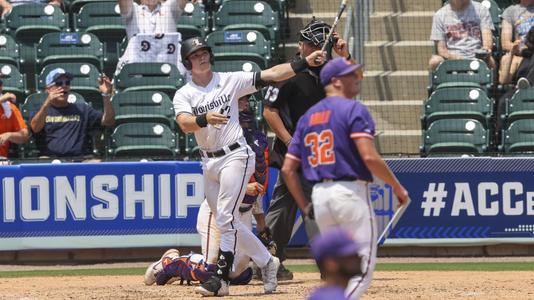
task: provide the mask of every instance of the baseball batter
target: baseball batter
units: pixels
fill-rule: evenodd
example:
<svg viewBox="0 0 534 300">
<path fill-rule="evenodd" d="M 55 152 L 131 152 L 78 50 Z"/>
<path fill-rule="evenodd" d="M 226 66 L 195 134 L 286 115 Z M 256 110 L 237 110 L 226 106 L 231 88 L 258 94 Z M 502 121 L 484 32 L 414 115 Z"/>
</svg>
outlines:
<svg viewBox="0 0 534 300">
<path fill-rule="evenodd" d="M 350 232 L 360 249 L 362 275 L 353 277 L 346 288 L 346 296 L 351 299 L 359 299 L 370 285 L 376 261 L 377 236 L 373 210 L 367 186 L 372 179 L 372 173 L 392 186 L 394 192 L 401 203 L 407 202 L 407 192 L 381 158 L 375 148 L 373 140 L 375 131 L 374 121 L 365 106 L 353 98 L 359 94 L 361 81 L 363 77 L 362 65 L 352 63 L 344 58 L 337 58 L 328 62 L 320 72 L 321 85 L 325 86 L 326 97 L 307 111 L 298 122 L 295 134 L 287 152 L 282 171 L 286 183 L 295 200 L 304 213 L 310 216 L 314 215 L 321 233 L 330 227 L 338 225 Z M 306 179 L 314 183 L 311 198 L 313 206 L 308 205 L 296 175 L 300 165 Z"/>
<path fill-rule="evenodd" d="M 273 293 L 277 286 L 276 273 L 280 264 L 278 259 L 270 254 L 257 237 L 240 221 L 238 209 L 244 197 L 247 182 L 254 170 L 255 155 L 246 142 L 239 124 L 237 99 L 273 82 L 284 80 L 293 76 L 302 69 L 322 63 L 323 55 L 322 51 L 316 51 L 304 59 L 288 64 L 284 64 L 259 72 L 241 72 L 221 73 L 212 71 L 214 56 L 210 48 L 202 38 L 195 37 L 182 42 L 181 54 L 184 66 L 191 71 L 192 80 L 176 92 L 173 102 L 176 115 L 176 120 L 183 132 L 188 133 L 193 132 L 201 153 L 204 176 L 205 195 L 210 209 L 215 215 L 216 224 L 221 232 L 221 238 L 217 268 L 214 276 L 194 290 L 205 296 L 223 296 L 228 294 L 229 273 L 234 263 L 234 255 L 238 249 L 251 258 L 261 268 L 265 293 Z"/>
</svg>

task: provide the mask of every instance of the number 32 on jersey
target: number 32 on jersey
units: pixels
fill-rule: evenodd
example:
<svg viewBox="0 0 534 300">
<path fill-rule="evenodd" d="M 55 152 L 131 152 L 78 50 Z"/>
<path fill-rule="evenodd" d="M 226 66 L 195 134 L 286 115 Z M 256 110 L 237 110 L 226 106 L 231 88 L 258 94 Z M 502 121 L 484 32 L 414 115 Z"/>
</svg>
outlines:
<svg viewBox="0 0 534 300">
<path fill-rule="evenodd" d="M 333 133 L 331 129 L 326 129 L 319 133 L 315 132 L 311 132 L 307 134 L 304 138 L 304 143 L 306 147 L 310 147 L 310 154 L 308 157 L 308 162 L 310 166 L 315 167 L 319 165 L 334 164 L 335 162 L 334 141 L 334 137 Z"/>
</svg>

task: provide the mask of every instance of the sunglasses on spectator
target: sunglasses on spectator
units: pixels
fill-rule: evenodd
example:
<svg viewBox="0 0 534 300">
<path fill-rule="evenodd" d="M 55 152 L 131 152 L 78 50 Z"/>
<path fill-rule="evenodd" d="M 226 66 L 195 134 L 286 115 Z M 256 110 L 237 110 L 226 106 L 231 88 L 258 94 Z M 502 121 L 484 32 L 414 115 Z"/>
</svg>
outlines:
<svg viewBox="0 0 534 300">
<path fill-rule="evenodd" d="M 54 82 L 55 86 L 70 86 L 71 82 L 70 80 L 63 80 L 61 81 L 56 81 Z"/>
</svg>

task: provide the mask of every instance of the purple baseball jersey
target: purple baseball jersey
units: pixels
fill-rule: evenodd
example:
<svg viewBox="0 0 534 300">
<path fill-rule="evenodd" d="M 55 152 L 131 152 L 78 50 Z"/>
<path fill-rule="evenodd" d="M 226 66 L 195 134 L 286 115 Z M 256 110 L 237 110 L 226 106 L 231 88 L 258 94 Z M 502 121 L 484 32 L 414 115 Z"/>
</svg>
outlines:
<svg viewBox="0 0 534 300">
<path fill-rule="evenodd" d="M 352 178 L 367 181 L 372 181 L 372 175 L 362 160 L 352 139 L 361 137 L 373 139 L 375 131 L 375 124 L 366 107 L 358 101 L 346 99 L 342 97 L 335 96 L 326 98 L 310 108 L 300 119 L 285 158 L 293 159 L 300 161 L 305 178 L 312 182 L 318 182 L 327 179 L 335 179 Z"/>
<path fill-rule="evenodd" d="M 348 299 L 344 294 L 344 289 L 340 286 L 324 286 L 326 287 L 319 288 L 315 290 L 314 291 L 308 298 L 308 300 L 326 300 L 324 299 L 333 300 L 348 300 Z"/>
</svg>

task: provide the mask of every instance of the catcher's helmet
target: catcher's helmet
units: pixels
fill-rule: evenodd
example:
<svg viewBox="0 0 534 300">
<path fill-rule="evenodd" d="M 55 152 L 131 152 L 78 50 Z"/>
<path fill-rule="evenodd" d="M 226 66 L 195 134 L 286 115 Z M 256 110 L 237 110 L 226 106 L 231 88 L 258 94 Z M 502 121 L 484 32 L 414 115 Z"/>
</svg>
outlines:
<svg viewBox="0 0 534 300">
<path fill-rule="evenodd" d="M 213 64 L 214 62 L 214 56 L 212 52 L 211 47 L 200 37 L 192 37 L 182 42 L 181 47 L 181 56 L 183 64 L 187 70 L 192 70 L 192 65 L 188 58 L 191 54 L 198 50 L 203 49 L 207 49 L 210 54 L 210 63 Z"/>
<path fill-rule="evenodd" d="M 305 26 L 300 32 L 299 41 L 303 41 L 312 43 L 318 47 L 322 47 L 331 30 L 331 26 L 326 23 L 322 21 L 316 20 L 314 16 L 310 23 Z"/>
</svg>

